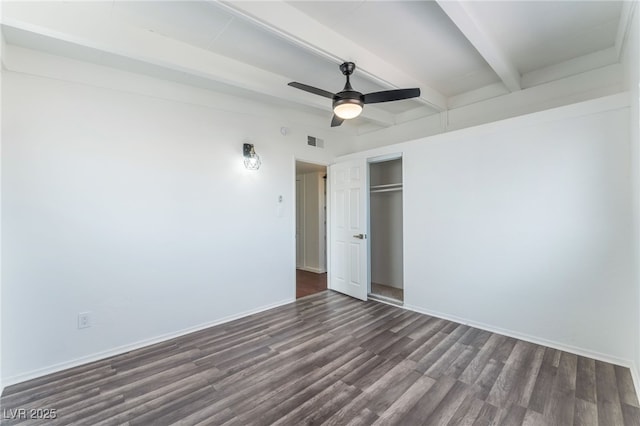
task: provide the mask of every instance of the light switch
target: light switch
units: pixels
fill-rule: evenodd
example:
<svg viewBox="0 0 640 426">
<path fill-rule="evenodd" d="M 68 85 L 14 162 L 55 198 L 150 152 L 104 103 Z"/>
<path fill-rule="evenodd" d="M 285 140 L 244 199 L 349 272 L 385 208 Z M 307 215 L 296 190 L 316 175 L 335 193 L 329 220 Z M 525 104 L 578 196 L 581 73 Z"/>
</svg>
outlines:
<svg viewBox="0 0 640 426">
<path fill-rule="evenodd" d="M 284 213 L 283 204 L 283 196 L 281 195 L 279 195 L 277 201 L 277 217 L 283 217 Z"/>
</svg>

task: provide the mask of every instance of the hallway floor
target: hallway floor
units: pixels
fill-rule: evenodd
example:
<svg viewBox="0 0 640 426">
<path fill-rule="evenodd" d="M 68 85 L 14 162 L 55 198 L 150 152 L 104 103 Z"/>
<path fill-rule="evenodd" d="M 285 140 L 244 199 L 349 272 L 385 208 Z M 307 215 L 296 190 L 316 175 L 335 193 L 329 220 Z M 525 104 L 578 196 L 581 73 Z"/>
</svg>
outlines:
<svg viewBox="0 0 640 426">
<path fill-rule="evenodd" d="M 323 291 L 327 289 L 327 273 L 318 274 L 317 273 L 296 269 L 296 298 L 300 298 Z"/>
</svg>

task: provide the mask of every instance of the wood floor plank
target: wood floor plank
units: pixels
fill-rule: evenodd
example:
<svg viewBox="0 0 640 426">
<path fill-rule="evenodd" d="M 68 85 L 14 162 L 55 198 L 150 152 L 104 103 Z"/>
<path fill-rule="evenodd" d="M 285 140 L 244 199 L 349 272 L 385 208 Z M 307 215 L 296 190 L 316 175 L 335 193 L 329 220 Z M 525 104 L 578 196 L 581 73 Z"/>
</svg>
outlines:
<svg viewBox="0 0 640 426">
<path fill-rule="evenodd" d="M 596 381 L 597 404 L 599 424 L 608 424 L 615 425 L 624 423 L 614 366 L 600 361 L 595 361 Z"/>
<path fill-rule="evenodd" d="M 479 351 L 477 355 L 469 364 L 465 369 L 460 376 L 460 380 L 468 384 L 474 383 L 483 370 L 493 354 L 506 338 L 496 334 L 492 334 Z"/>
<path fill-rule="evenodd" d="M 444 328 L 447 324 L 447 321 L 439 318 L 430 317 L 425 324 L 411 331 L 408 335 L 409 338 L 420 341 L 425 341 L 429 339 Z"/>
<path fill-rule="evenodd" d="M 504 364 L 493 359 L 489 359 L 489 360 L 476 380 L 475 385 L 477 389 L 475 393 L 476 397 L 483 400 L 487 399 L 489 395 L 504 367 Z"/>
<path fill-rule="evenodd" d="M 400 419 L 399 424 L 414 425 L 423 424 L 435 410 L 455 384 L 456 380 L 446 376 L 444 376 L 437 380 L 415 405 L 413 409 Z"/>
<path fill-rule="evenodd" d="M 404 360 L 398 357 L 386 360 L 382 363 L 377 366 L 375 370 L 363 371 L 364 374 L 356 381 L 352 384 L 356 387 L 363 390 L 368 388 L 373 385 L 379 380 L 387 373 L 393 369 L 399 364 L 404 361 L 414 363 L 410 360 Z"/>
<path fill-rule="evenodd" d="M 356 395 L 361 391 L 340 381 L 337 382 L 326 388 L 321 392 L 294 409 L 272 424 L 275 426 L 283 425 L 304 424 L 322 424 L 325 420 L 329 418 Z M 256 421 L 251 424 L 259 425 L 263 423 L 260 421 Z"/>
<path fill-rule="evenodd" d="M 404 359 L 383 375 L 379 379 L 367 386 L 361 389 L 362 393 L 356 398 L 346 405 L 330 418 L 327 424 L 332 425 L 339 425 L 348 424 L 353 416 L 356 416 L 366 408 L 373 413 L 376 413 L 376 419 L 378 418 L 377 414 L 382 414 L 421 377 L 421 374 L 414 370 L 415 362 L 407 359 Z"/>
<path fill-rule="evenodd" d="M 422 421 L 422 424 L 429 425 L 444 425 L 448 424 L 456 413 L 460 406 L 465 400 L 469 393 L 469 387 L 463 383 L 456 380 L 443 399 L 426 419 Z"/>
<path fill-rule="evenodd" d="M 622 412 L 625 425 L 634 426 L 640 426 L 640 408 L 623 403 L 621 409 L 622 407 Z"/>
<path fill-rule="evenodd" d="M 116 374 L 116 370 L 108 366 L 98 368 L 94 371 L 87 371 L 75 376 L 71 376 L 56 380 L 50 384 L 44 383 L 35 386 L 32 392 L 26 391 L 12 393 L 2 399 L 2 404 L 8 406 L 25 406 L 28 404 L 35 404 L 44 399 L 68 390 L 72 390 L 83 386 L 93 387 L 95 382 L 107 377 L 111 377 Z"/>
<path fill-rule="evenodd" d="M 597 405 L 593 402 L 584 400 L 584 399 L 576 397 L 575 400 L 574 418 L 573 425 L 576 426 L 593 426 L 598 425 Z"/>
<path fill-rule="evenodd" d="M 484 401 L 477 399 L 472 391 L 469 391 L 466 397 L 460 405 L 447 424 L 447 426 L 469 426 L 473 425 L 481 410 L 484 404 Z"/>
<path fill-rule="evenodd" d="M 501 426 L 507 426 L 520 425 L 523 423 L 526 413 L 527 409 L 515 403 L 509 405 L 505 408 L 499 411 L 498 419 L 494 422 Z"/>
<path fill-rule="evenodd" d="M 164 401 L 174 399 L 190 393 L 193 389 L 209 388 L 208 376 L 210 371 L 204 371 L 197 374 L 191 374 L 177 381 L 171 381 L 163 386 L 158 386 L 144 393 L 132 395 L 125 395 L 129 386 L 137 386 L 136 382 L 103 394 L 103 398 L 112 395 L 123 396 L 124 400 L 121 404 L 115 405 L 89 415 L 85 413 L 72 422 L 68 416 L 63 417 L 67 425 L 76 421 L 80 424 L 120 424 L 127 421 L 131 418 L 163 405 Z M 90 405 L 100 401 L 100 398 L 90 398 L 84 400 L 75 407 L 70 408 L 64 412 L 81 412 L 84 406 Z"/>
<path fill-rule="evenodd" d="M 419 340 L 422 342 L 414 351 L 409 354 L 408 358 L 417 362 L 425 357 L 449 335 L 444 333 L 436 332 L 427 339 L 423 341 Z"/>
<path fill-rule="evenodd" d="M 569 353 L 563 352 L 560 358 L 557 374 L 552 387 L 550 399 L 547 405 L 544 413 L 551 423 L 556 424 L 569 425 L 574 423 L 576 372 L 577 370 L 577 356 Z"/>
<path fill-rule="evenodd" d="M 221 425 L 233 418 L 235 415 L 230 409 L 223 409 L 213 408 L 209 405 L 205 405 L 203 409 L 196 411 L 180 420 L 171 424 L 174 426 L 189 426 L 194 425 L 203 426 L 208 424 L 211 425 Z"/>
<path fill-rule="evenodd" d="M 427 376 L 422 376 L 388 408 L 385 412 L 381 414 L 379 420 L 374 423 L 374 425 L 395 425 L 400 424 L 401 419 L 410 413 L 414 407 L 419 401 L 431 388 L 436 382 L 435 380 L 430 378 Z"/>
<path fill-rule="evenodd" d="M 406 336 L 401 336 L 397 335 L 398 339 L 395 340 L 389 345 L 385 348 L 381 350 L 377 350 L 377 354 L 385 358 L 392 358 L 396 356 L 399 356 L 403 358 L 407 358 L 419 345 L 419 342 L 414 341 Z"/>
<path fill-rule="evenodd" d="M 524 418 L 522 422 L 522 426 L 552 426 L 544 417 L 542 413 L 528 409 L 527 408 Z"/>
<path fill-rule="evenodd" d="M 416 368 L 418 371 L 425 372 L 431 368 L 436 362 L 448 352 L 451 348 L 466 332 L 469 327 L 461 325 L 443 336 L 445 336 L 436 346 L 417 362 Z"/>
<path fill-rule="evenodd" d="M 455 378 L 458 378 L 467 367 L 473 359 L 477 356 L 478 350 L 475 346 L 466 346 L 463 350 L 453 362 L 447 368 L 443 373 L 448 376 Z"/>
<path fill-rule="evenodd" d="M 411 370 L 403 377 L 400 375 L 393 377 L 393 381 L 386 384 L 382 384 L 376 389 L 369 388 L 366 392 L 369 396 L 368 408 L 372 412 L 381 415 L 403 394 L 422 376 L 416 370 Z"/>
<path fill-rule="evenodd" d="M 546 347 L 543 358 L 529 402 L 528 408 L 542 414 L 544 413 L 551 394 L 551 390 L 557 373 L 556 354 L 559 354 L 559 351 Z"/>
<path fill-rule="evenodd" d="M 595 404 L 596 402 L 596 388 L 595 365 L 595 360 L 587 358 L 582 356 L 578 356 L 576 379 L 576 397 L 588 402 Z"/>
<path fill-rule="evenodd" d="M 446 351 L 441 354 L 437 359 L 430 363 L 424 374 L 436 379 L 445 373 L 454 362 L 465 350 L 469 348 L 468 346 L 455 341 L 453 344 L 449 345 Z"/>
<path fill-rule="evenodd" d="M 320 393 L 327 387 L 342 379 L 352 369 L 361 364 L 373 355 L 359 348 L 355 348 L 350 351 L 336 358 L 330 363 L 316 370 L 309 375 L 297 380 L 291 380 L 280 388 L 269 388 L 263 393 L 248 399 L 242 400 L 232 406 L 235 412 L 242 413 L 237 416 L 238 421 L 247 423 L 258 417 L 266 423 L 275 421 L 314 396 Z"/>
<path fill-rule="evenodd" d="M 630 370 L 628 368 L 624 368 L 620 366 L 614 366 L 615 373 L 617 386 L 619 391 L 619 398 L 621 403 L 629 405 L 635 407 L 640 407 L 635 391 L 633 381 Z"/>
<path fill-rule="evenodd" d="M 435 319 L 431 316 L 419 314 L 412 312 L 412 316 L 415 320 L 408 324 L 403 327 L 396 326 L 392 331 L 399 335 L 408 337 L 416 341 L 416 337 L 411 337 L 411 334 L 419 330 L 424 329 L 426 324 Z"/>
<path fill-rule="evenodd" d="M 473 423 L 474 426 L 485 426 L 497 424 L 494 421 L 498 415 L 498 408 L 490 404 L 485 402 L 482 406 L 476 418 Z"/>
<path fill-rule="evenodd" d="M 353 416 L 345 426 L 369 426 L 375 423 L 378 420 L 379 416 L 368 409 L 366 408 L 359 413 Z"/>
<path fill-rule="evenodd" d="M 629 369 L 507 337 L 377 302 L 362 302 L 328 290 L 280 307 L 72 369 L 62 371 L 7 388 L 0 399 L 4 415 L 1 425 L 43 425 L 39 420 L 6 416 L 14 410 L 45 407 L 57 409 L 58 417 L 46 425 L 235 425 L 308 424 L 345 425 L 497 425 L 554 426 L 559 425 L 640 426 L 640 407 Z"/>
</svg>

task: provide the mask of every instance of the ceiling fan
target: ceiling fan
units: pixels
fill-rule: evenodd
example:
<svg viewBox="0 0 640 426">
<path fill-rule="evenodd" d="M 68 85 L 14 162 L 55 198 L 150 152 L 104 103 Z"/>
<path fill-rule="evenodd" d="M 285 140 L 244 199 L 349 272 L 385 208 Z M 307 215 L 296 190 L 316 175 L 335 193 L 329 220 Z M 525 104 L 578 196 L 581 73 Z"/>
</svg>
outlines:
<svg viewBox="0 0 640 426">
<path fill-rule="evenodd" d="M 335 94 L 327 91 L 304 84 L 296 82 L 292 82 L 288 83 L 289 86 L 315 94 L 329 98 L 333 100 L 333 110 L 334 114 L 331 123 L 331 127 L 340 126 L 345 119 L 351 119 L 357 117 L 362 111 L 364 104 L 369 104 L 393 101 L 414 98 L 420 96 L 420 89 L 418 88 L 389 90 L 363 94 L 353 89 L 350 83 L 350 75 L 354 72 L 356 65 L 352 62 L 344 62 L 339 67 L 342 72 L 346 77 L 346 84 L 342 91 Z"/>
</svg>

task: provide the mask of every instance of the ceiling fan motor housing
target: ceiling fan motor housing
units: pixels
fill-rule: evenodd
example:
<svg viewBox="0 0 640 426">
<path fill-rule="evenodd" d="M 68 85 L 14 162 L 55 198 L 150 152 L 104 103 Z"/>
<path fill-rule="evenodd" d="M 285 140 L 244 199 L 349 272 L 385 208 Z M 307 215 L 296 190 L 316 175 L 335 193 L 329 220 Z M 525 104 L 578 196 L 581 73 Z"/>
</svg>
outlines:
<svg viewBox="0 0 640 426">
<path fill-rule="evenodd" d="M 333 98 L 333 102 L 332 106 L 334 111 L 343 111 L 347 114 L 357 116 L 361 110 L 364 104 L 364 95 L 351 87 L 349 76 L 353 73 L 356 67 L 353 62 L 344 62 L 339 67 L 341 71 L 346 77 L 346 83 L 343 91 L 336 93 Z M 350 105 L 361 107 L 358 109 L 350 109 L 355 112 L 350 114 L 345 111 Z M 349 116 L 344 116 L 341 118 L 353 118 Z M 338 107 L 343 106 L 342 109 Z"/>
<path fill-rule="evenodd" d="M 346 90 L 336 94 L 333 99 L 333 106 L 334 108 L 339 105 L 347 103 L 353 104 L 357 104 L 361 106 L 364 105 L 364 95 L 359 92 L 350 90 Z"/>
<path fill-rule="evenodd" d="M 351 90 L 345 90 L 334 95 L 332 108 L 335 114 L 342 119 L 349 119 L 357 117 L 362 110 L 364 103 L 364 95 L 359 92 Z"/>
<path fill-rule="evenodd" d="M 356 67 L 355 63 L 351 62 L 343 62 L 339 67 L 342 73 L 347 76 L 351 75 L 354 71 Z"/>
</svg>

